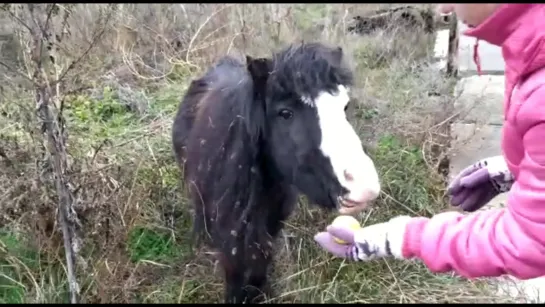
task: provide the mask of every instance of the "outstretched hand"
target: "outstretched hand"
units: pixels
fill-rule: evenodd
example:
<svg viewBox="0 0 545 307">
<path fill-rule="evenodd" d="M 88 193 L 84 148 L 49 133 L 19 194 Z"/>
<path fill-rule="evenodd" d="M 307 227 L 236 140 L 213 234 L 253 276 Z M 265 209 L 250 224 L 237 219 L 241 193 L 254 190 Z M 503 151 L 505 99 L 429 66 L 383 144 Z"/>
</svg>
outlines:
<svg viewBox="0 0 545 307">
<path fill-rule="evenodd" d="M 354 261 L 365 261 L 382 257 L 393 256 L 399 258 L 403 258 L 402 253 L 402 248 L 405 229 L 406 225 L 411 218 L 407 216 L 399 216 L 387 222 L 376 224 L 355 230 L 350 229 L 349 225 L 331 225 L 327 226 L 326 231 L 318 233 L 314 238 L 317 243 L 323 248 L 335 256 Z M 342 244 L 335 241 L 335 237 L 347 243 Z"/>
<path fill-rule="evenodd" d="M 352 259 L 353 258 L 351 254 L 354 243 L 354 231 L 348 227 L 328 225 L 325 232 L 321 232 L 317 234 L 314 238 L 322 247 L 337 257 Z M 335 241 L 335 238 L 339 239 L 345 242 L 344 244 L 339 243 Z"/>
</svg>

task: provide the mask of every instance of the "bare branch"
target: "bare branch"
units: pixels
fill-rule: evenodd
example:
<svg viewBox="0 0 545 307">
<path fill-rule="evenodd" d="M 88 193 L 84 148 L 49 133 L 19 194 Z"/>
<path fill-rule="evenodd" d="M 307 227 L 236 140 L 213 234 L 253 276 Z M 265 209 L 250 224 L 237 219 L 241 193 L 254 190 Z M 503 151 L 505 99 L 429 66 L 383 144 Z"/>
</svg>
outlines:
<svg viewBox="0 0 545 307">
<path fill-rule="evenodd" d="M 10 16 L 10 18 L 14 19 L 18 23 L 24 27 L 32 34 L 32 28 L 21 19 L 14 14 L 14 13 L 9 10 L 9 8 L 3 7 L 2 6 L 2 10 L 9 14 Z"/>
<path fill-rule="evenodd" d="M 49 41 L 48 35 L 47 30 L 48 32 L 49 23 L 53 12 L 56 7 L 56 3 L 52 3 L 54 4 L 51 4 L 47 13 L 47 15 L 46 20 L 44 25 L 38 24 L 39 27 L 41 31 L 43 39 L 41 40 L 40 49 L 40 58 L 42 57 L 44 40 L 45 41 Z"/>
<path fill-rule="evenodd" d="M 37 116 L 41 124 L 49 163 L 52 167 L 52 175 L 54 179 L 58 200 L 58 214 L 60 225 L 62 230 L 71 303 L 78 303 L 79 288 L 76 277 L 76 258 L 78 254 L 80 240 L 76 232 L 79 225 L 78 219 L 73 207 L 74 203 L 74 198 L 70 188 L 69 178 L 66 173 L 68 168 L 66 144 L 66 137 L 64 129 L 64 121 L 61 95 L 60 90 L 60 83 L 68 71 L 85 56 L 104 32 L 103 27 L 86 51 L 61 74 L 58 66 L 54 48 L 48 48 L 49 57 L 54 61 L 49 75 L 46 71 L 46 66 L 43 62 L 44 44 L 53 45 L 52 38 L 62 37 L 62 33 L 56 34 L 53 25 L 53 19 L 57 14 L 55 13 L 58 8 L 57 4 L 43 5 L 27 4 L 29 23 L 13 17 L 20 25 L 25 25 L 30 34 L 31 46 L 26 52 L 29 56 L 25 62 L 29 76 L 0 61 L 0 65 L 23 76 L 31 82 L 35 95 Z M 66 9 L 62 22 L 62 32 L 67 24 L 69 13 Z M 62 105 L 56 109 L 56 100 Z M 2 156 L 7 159 L 7 154 Z"/>
<path fill-rule="evenodd" d="M 16 69 L 5 63 L 1 61 L 0 62 L 0 66 L 4 67 L 9 71 L 15 73 L 20 76 L 21 76 L 32 83 L 34 83 L 34 80 L 33 80 L 23 73 L 17 69 Z"/>
<path fill-rule="evenodd" d="M 191 39 L 188 46 L 185 58 L 185 62 L 189 62 L 189 57 L 192 50 L 192 48 L 193 44 L 206 24 L 207 24 L 211 21 L 213 17 L 222 11 L 233 6 L 230 4 L 224 6 L 216 11 L 213 12 L 199 27 Z"/>
<path fill-rule="evenodd" d="M 31 17 L 31 20 L 34 24 L 36 28 L 39 28 L 38 18 L 36 17 L 35 12 L 35 8 L 33 3 L 27 3 L 27 9 Z M 33 28 L 34 27 L 30 27 L 32 30 L 31 35 L 33 35 L 33 36 L 37 34 Z"/>
<path fill-rule="evenodd" d="M 103 26 L 99 33 L 93 37 L 93 39 L 85 51 L 75 60 L 71 62 L 68 66 L 60 75 L 58 79 L 53 82 L 53 84 L 55 84 L 62 81 L 70 70 L 71 70 L 84 58 L 85 58 L 95 45 L 102 37 L 106 31 L 106 27 L 104 26 Z M 112 15 L 111 9 L 105 21 L 109 21 Z"/>
<path fill-rule="evenodd" d="M 48 29 L 50 20 L 52 15 L 55 8 L 57 8 L 55 3 L 54 3 L 52 4 L 51 4 L 47 13 L 47 15 L 45 23 L 42 27 L 41 25 L 42 35 L 45 37 L 47 37 L 46 29 Z"/>
</svg>

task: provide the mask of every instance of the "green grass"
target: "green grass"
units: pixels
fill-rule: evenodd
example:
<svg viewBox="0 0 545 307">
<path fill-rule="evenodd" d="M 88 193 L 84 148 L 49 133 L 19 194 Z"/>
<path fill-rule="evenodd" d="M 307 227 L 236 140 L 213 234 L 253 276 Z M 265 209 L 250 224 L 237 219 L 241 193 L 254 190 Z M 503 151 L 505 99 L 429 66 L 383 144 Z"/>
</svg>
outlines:
<svg viewBox="0 0 545 307">
<path fill-rule="evenodd" d="M 24 263 L 28 262 L 33 263 L 33 254 L 28 260 L 28 251 L 23 248 L 18 240 L 14 235 L 4 231 L 0 231 L 0 242 L 1 246 L 0 253 L 0 272 L 0 303 L 6 304 L 11 303 L 24 303 L 25 286 L 18 281 L 22 279 L 13 265 L 10 264 L 9 259 L 13 254 L 17 255 L 19 260 L 20 260 Z"/>
<path fill-rule="evenodd" d="M 373 156 L 381 174 L 381 181 L 383 184 L 383 193 L 390 196 L 394 195 L 399 204 L 408 214 L 415 215 L 429 215 L 433 214 L 432 210 L 440 209 L 442 202 L 436 198 L 440 193 L 442 186 L 442 182 L 438 181 L 436 174 L 431 173 L 423 158 L 421 149 L 413 145 L 407 145 L 392 135 L 387 135 L 380 138 L 376 149 Z"/>
<path fill-rule="evenodd" d="M 127 246 L 131 261 L 136 262 L 144 260 L 159 262 L 168 262 L 172 261 L 182 254 L 182 252 L 176 244 L 173 237 L 167 233 L 162 233 L 159 231 L 142 227 L 136 227 L 130 230 Z"/>
<path fill-rule="evenodd" d="M 94 224 L 104 225 L 108 220 L 110 231 L 107 241 L 104 233 L 88 235 L 83 255 L 87 260 L 87 268 L 79 271 L 85 302 L 104 302 L 109 301 L 151 303 L 171 302 L 190 303 L 219 302 L 222 297 L 222 282 L 219 268 L 215 266 L 213 258 L 200 248 L 194 255 L 189 243 L 191 226 L 188 204 L 180 188 L 179 173 L 170 149 L 170 125 L 184 86 L 166 85 L 155 93 L 147 93 L 152 105 L 143 117 L 124 107 L 113 89 L 106 86 L 100 99 L 82 95 L 70 99 L 67 109 L 74 157 L 80 164 L 106 169 L 91 176 L 107 181 L 89 181 L 88 190 L 103 194 L 101 199 L 111 202 L 102 206 L 105 216 L 95 212 L 87 216 L 87 233 L 99 230 Z M 320 249 L 312 239 L 313 235 L 334 218 L 334 213 L 327 213 L 303 201 L 284 229 L 294 237 L 279 239 L 277 256 L 272 279 L 275 296 L 270 301 L 289 303 L 328 303 L 351 302 L 375 303 L 414 302 L 454 302 L 475 301 L 480 294 L 478 286 L 462 287 L 463 282 L 448 275 L 433 275 L 422 264 L 389 260 L 350 264 L 332 257 Z M 445 209 L 442 199 L 442 181 L 427 167 L 420 147 L 393 133 L 375 134 L 376 144 L 370 152 L 378 168 L 383 186 L 383 193 L 378 201 L 359 218 L 363 224 L 381 222 L 399 214 L 428 215 Z M 36 298 L 31 296 L 42 288 L 20 272 L 22 266 L 19 262 L 2 265 L 1 296 L 2 302 L 64 302 L 67 298 L 63 281 L 56 280 L 46 287 L 49 292 Z M 36 268 L 34 254 L 22 248 L 23 244 L 8 233 L 1 237 L 10 254 L 28 267 L 31 276 L 38 280 L 49 278 L 48 271 L 64 276 L 58 266 L 62 257 Z M 355 110 L 357 126 L 363 138 L 368 131 L 360 124 L 380 119 L 379 109 L 360 105 Z M 392 80 L 401 91 L 413 85 L 404 79 Z M 107 141 L 106 145 L 96 154 L 92 165 L 88 154 Z M 46 249 L 41 253 L 57 253 L 62 246 L 56 245 L 57 250 Z"/>
<path fill-rule="evenodd" d="M 4 229 L 0 229 L 0 303 L 7 304 L 18 304 L 31 302 L 35 299 L 46 301 L 54 301 L 62 303 L 68 303 L 67 285 L 59 263 L 42 254 L 39 250 L 31 245 L 31 241 L 27 238 L 14 234 L 13 230 Z M 47 276 L 47 279 L 40 279 L 38 275 Z"/>
<path fill-rule="evenodd" d="M 220 271 L 214 264 L 214 259 L 203 250 L 194 255 L 189 244 L 190 221 L 187 202 L 180 191 L 179 173 L 171 153 L 168 126 L 178 103 L 179 91 L 168 87 L 151 97 L 161 106 L 154 117 L 163 120 L 156 128 L 149 128 L 155 121 L 138 119 L 128 111 L 117 107 L 113 97 L 87 104 L 90 98 L 78 97 L 69 109 L 73 131 L 74 146 L 84 162 L 83 154 L 108 139 L 110 143 L 95 158 L 95 162 L 115 164 L 121 170 L 104 172 L 101 176 L 114 179 L 120 188 L 103 196 L 113 200 L 108 216 L 113 238 L 106 244 L 103 235 L 89 236 L 86 243 L 94 248 L 87 249 L 88 268 L 79 272 L 81 277 L 94 271 L 94 278 L 83 278 L 85 302 L 104 302 L 109 301 L 151 303 L 171 302 L 190 303 L 214 303 L 222 300 L 222 283 Z M 293 238 L 279 238 L 277 257 L 272 280 L 275 296 L 270 300 L 285 303 L 330 303 L 351 302 L 374 303 L 415 302 L 452 302 L 475 301 L 480 294 L 477 286 L 470 288 L 462 287 L 463 282 L 450 276 L 431 274 L 422 264 L 389 260 L 350 264 L 332 257 L 318 248 L 311 237 L 335 217 L 333 213 L 328 214 L 302 201 L 296 213 L 286 224 L 286 230 Z M 371 154 L 378 168 L 383 184 L 384 194 L 359 220 L 364 224 L 380 222 L 399 214 L 428 215 L 443 209 L 441 198 L 441 183 L 425 164 L 420 148 L 392 134 L 387 133 L 379 137 Z M 36 301 L 30 296 L 43 286 L 34 284 L 23 274 L 17 273 L 22 264 L 2 264 L 0 300 L 7 303 Z M 2 241 L 11 255 L 26 264 L 34 278 L 48 278 L 43 267 L 36 269 L 34 254 L 23 249 L 21 243 L 8 233 L 2 236 Z M 48 286 L 51 294 L 40 296 L 39 302 L 66 302 L 66 296 L 61 290 L 62 282 L 56 281 Z M 370 116 L 363 116 L 364 121 L 376 118 L 376 112 L 362 108 L 356 111 Z M 89 215 L 88 230 L 95 229 L 92 224 L 106 221 Z M 49 265 L 57 270 L 58 260 Z M 421 294 L 436 291 L 437 295 Z"/>
</svg>

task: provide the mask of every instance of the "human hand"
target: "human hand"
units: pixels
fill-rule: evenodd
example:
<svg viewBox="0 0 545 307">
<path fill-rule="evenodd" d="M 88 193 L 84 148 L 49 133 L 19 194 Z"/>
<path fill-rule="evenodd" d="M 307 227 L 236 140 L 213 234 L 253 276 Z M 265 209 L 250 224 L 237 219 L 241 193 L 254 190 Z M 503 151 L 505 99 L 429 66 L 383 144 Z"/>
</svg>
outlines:
<svg viewBox="0 0 545 307">
<path fill-rule="evenodd" d="M 397 258 L 403 258 L 402 253 L 402 249 L 403 241 L 406 225 L 411 218 L 407 216 L 400 216 L 384 223 L 380 223 L 354 230 L 348 225 L 340 225 L 336 224 L 327 226 L 326 231 L 318 233 L 314 238 L 321 247 L 335 256 L 354 261 L 365 261 L 382 257 L 393 256 Z M 341 244 L 336 242 L 335 237 L 347 243 Z"/>
<path fill-rule="evenodd" d="M 451 205 L 461 207 L 464 211 L 471 212 L 478 210 L 499 194 L 509 191 L 514 181 L 514 177 L 509 170 L 503 156 L 496 156 L 483 159 L 461 171 L 454 179 L 448 187 L 447 192 L 451 197 Z"/>
</svg>

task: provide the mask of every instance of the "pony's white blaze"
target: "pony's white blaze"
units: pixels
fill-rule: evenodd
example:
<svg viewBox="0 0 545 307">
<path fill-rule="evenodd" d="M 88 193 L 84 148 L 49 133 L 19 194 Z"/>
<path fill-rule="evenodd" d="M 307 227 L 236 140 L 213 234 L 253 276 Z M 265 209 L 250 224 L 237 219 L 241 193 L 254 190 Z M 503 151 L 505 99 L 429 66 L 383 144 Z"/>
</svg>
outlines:
<svg viewBox="0 0 545 307">
<path fill-rule="evenodd" d="M 314 102 L 318 114 L 319 124 L 322 136 L 320 148 L 323 154 L 330 159 L 333 170 L 342 186 L 349 191 L 344 198 L 357 203 L 365 203 L 376 198 L 380 192 L 380 184 L 377 172 L 373 162 L 365 153 L 362 146 L 361 141 L 346 117 L 344 110 L 349 101 L 348 91 L 346 87 L 339 85 L 337 93 L 333 95 L 327 92 L 321 93 Z"/>
</svg>

